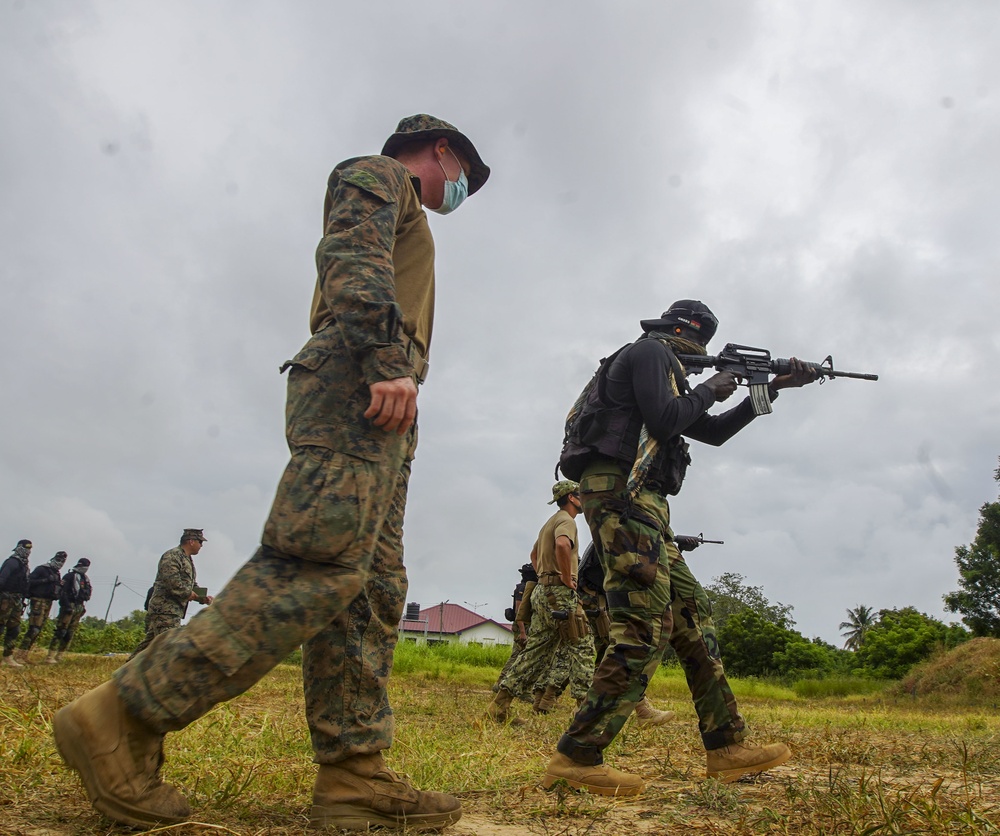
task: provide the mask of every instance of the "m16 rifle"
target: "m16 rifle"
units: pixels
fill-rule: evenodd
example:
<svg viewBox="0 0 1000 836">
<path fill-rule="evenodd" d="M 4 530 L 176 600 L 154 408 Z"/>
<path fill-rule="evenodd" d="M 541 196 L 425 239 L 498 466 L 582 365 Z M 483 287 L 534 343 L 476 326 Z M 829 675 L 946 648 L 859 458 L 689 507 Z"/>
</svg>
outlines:
<svg viewBox="0 0 1000 836">
<path fill-rule="evenodd" d="M 791 373 L 790 360 L 782 358 L 771 358 L 769 350 L 732 343 L 728 343 L 718 355 L 676 355 L 678 360 L 687 370 L 709 368 L 729 372 L 745 381 L 750 390 L 751 401 L 755 415 L 769 414 L 773 411 L 768 386 L 770 374 L 782 375 Z M 877 381 L 878 374 L 847 372 L 834 369 L 832 355 L 828 355 L 821 363 L 802 361 L 804 366 L 818 373 L 820 384 L 828 378 L 846 378 Z"/>
<path fill-rule="evenodd" d="M 712 544 L 724 544 L 724 541 L 718 540 L 711 540 L 705 539 L 703 533 L 696 536 L 688 535 L 674 535 L 674 541 L 680 551 L 690 551 L 705 543 Z"/>
</svg>

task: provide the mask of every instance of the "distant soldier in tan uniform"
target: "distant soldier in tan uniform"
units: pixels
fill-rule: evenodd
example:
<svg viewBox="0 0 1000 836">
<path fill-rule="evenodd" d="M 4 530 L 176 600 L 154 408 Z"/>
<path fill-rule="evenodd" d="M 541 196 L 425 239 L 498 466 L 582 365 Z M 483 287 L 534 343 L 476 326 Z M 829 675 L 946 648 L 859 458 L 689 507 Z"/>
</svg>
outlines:
<svg viewBox="0 0 1000 836">
<path fill-rule="evenodd" d="M 531 553 L 531 559 L 539 578 L 531 597 L 532 617 L 525 648 L 501 679 L 494 699 L 487 708 L 486 716 L 499 723 L 508 722 L 510 705 L 515 697 L 527 698 L 527 694 L 537 695 L 533 702 L 536 711 L 543 713 L 551 708 L 563 684 L 568 680 L 572 697 L 579 700 L 586 696 L 593 675 L 595 654 L 592 636 L 576 590 L 578 565 L 578 534 L 575 518 L 582 510 L 578 483 L 566 480 L 557 483 L 552 490 L 553 502 L 558 503 L 559 509 L 542 527 Z"/>
<path fill-rule="evenodd" d="M 378 155 L 351 158 L 336 167 L 328 180 L 310 326 L 313 336 L 283 370 L 289 370 L 285 433 L 291 454 L 263 532 L 261 547 L 209 606 L 183 626 L 162 634 L 107 682 L 59 711 L 53 718 L 54 737 L 64 760 L 80 773 L 93 805 L 116 821 L 142 827 L 185 820 L 191 811 L 182 793 L 159 778 L 164 733 L 184 728 L 219 703 L 244 692 L 301 645 L 306 713 L 318 771 L 310 816 L 312 826 L 363 830 L 378 826 L 438 829 L 460 819 L 461 802 L 448 794 L 419 791 L 385 764 L 382 753 L 393 741 L 394 717 L 385 692 L 408 585 L 402 559 L 402 527 L 411 462 L 415 447 L 418 385 L 426 376 L 434 309 L 434 244 L 423 206 L 446 215 L 485 184 L 490 172 L 472 142 L 452 125 L 422 113 L 402 120 Z"/>
<path fill-rule="evenodd" d="M 188 604 L 193 601 L 205 605 L 212 604 L 213 596 L 196 593 L 197 574 L 193 558 L 200 553 L 202 545 L 206 540 L 201 529 L 184 529 L 179 545 L 163 554 L 159 561 L 156 578 L 150 595 L 145 623 L 146 635 L 133 652 L 130 659 L 145 649 L 157 635 L 179 626 L 186 614 Z"/>
</svg>

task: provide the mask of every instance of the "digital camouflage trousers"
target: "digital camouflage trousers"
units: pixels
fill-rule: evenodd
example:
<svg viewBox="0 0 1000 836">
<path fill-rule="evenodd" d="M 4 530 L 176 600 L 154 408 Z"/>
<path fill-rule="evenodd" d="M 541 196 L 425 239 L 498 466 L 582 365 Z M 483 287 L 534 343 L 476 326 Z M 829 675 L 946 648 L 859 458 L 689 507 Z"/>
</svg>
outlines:
<svg viewBox="0 0 1000 836">
<path fill-rule="evenodd" d="M 64 608 L 61 604 L 56 620 L 52 639 L 49 646 L 49 650 L 65 651 L 74 638 L 80 622 L 86 610 L 84 604 L 75 604 Z"/>
<path fill-rule="evenodd" d="M 146 635 L 128 658 L 133 658 L 145 649 L 160 634 L 180 626 L 183 616 L 174 612 L 166 613 L 162 612 L 150 611 L 146 614 L 145 623 Z"/>
<path fill-rule="evenodd" d="M 217 704 L 243 693 L 301 645 L 306 712 L 316 763 L 334 763 L 355 754 L 373 753 L 390 747 L 395 721 L 385 692 L 407 589 L 401 542 L 409 462 L 396 474 L 380 473 L 376 465 L 357 459 L 353 466 L 366 473 L 364 488 L 344 499 L 356 502 L 366 522 L 351 545 L 326 562 L 306 560 L 262 546 L 211 603 L 183 626 L 158 635 L 146 650 L 116 672 L 119 691 L 129 711 L 161 733 L 183 728 Z M 339 453 L 328 459 L 330 481 L 353 469 Z"/>
<path fill-rule="evenodd" d="M 50 616 L 53 600 L 42 598 L 31 598 L 29 603 L 28 626 L 21 644 L 21 650 L 28 651 L 32 648 Z"/>
<path fill-rule="evenodd" d="M 3 656 L 12 656 L 20 630 L 24 602 L 22 597 L 15 593 L 0 593 L 0 634 L 3 640 Z"/>
<path fill-rule="evenodd" d="M 545 586 L 538 584 L 531 593 L 532 613 L 526 646 L 516 657 L 500 679 L 498 685 L 520 699 L 531 701 L 533 691 L 544 690 L 550 685 L 560 690 L 568 681 L 571 694 L 575 699 L 581 699 L 587 693 L 594 670 L 594 649 L 593 638 L 590 634 L 576 639 L 566 639 L 561 636 L 560 623 L 553 615 L 553 610 L 569 614 L 577 612 L 578 599 L 574 591 L 562 585 Z"/>
<path fill-rule="evenodd" d="M 719 748 L 742 739 L 745 725 L 723 671 L 708 599 L 673 543 L 667 499 L 648 490 L 641 491 L 624 520 L 626 475 L 605 462 L 587 467 L 580 482 L 585 515 L 605 573 L 605 590 L 611 622 L 610 645 L 596 671 L 593 683 L 584 703 L 557 745 L 560 752 L 581 763 L 596 764 L 603 762 L 603 752 L 621 730 L 645 690 L 662 657 L 668 643 L 673 646 L 683 666 L 706 749 Z"/>
</svg>

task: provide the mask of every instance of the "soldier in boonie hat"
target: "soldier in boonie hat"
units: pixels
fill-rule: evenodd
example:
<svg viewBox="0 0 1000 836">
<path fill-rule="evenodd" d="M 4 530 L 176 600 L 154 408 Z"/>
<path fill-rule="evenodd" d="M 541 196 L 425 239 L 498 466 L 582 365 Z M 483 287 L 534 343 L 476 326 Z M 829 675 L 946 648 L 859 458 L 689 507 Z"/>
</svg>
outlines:
<svg viewBox="0 0 1000 836">
<path fill-rule="evenodd" d="M 579 483 L 569 480 L 563 480 L 556 483 L 552 489 L 552 500 L 546 504 L 554 504 L 564 497 L 568 495 L 579 493 L 580 487 Z"/>
<path fill-rule="evenodd" d="M 385 156 L 395 156 L 402 147 L 412 142 L 444 137 L 467 159 L 471 168 L 468 178 L 468 195 L 474 194 L 484 185 L 490 174 L 490 168 L 483 161 L 479 153 L 471 141 L 451 124 L 428 114 L 418 114 L 401 119 L 395 131 L 386 141 L 381 152 Z"/>
</svg>

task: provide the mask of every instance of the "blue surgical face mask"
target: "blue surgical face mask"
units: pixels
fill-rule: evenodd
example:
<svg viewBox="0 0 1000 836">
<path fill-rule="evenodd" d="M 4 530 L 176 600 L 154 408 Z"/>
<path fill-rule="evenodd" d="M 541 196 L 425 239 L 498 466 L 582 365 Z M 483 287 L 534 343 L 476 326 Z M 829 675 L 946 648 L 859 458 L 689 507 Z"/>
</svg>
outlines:
<svg viewBox="0 0 1000 836">
<path fill-rule="evenodd" d="M 448 150 L 459 164 L 460 171 L 458 181 L 450 181 L 447 174 L 440 160 L 438 161 L 445 175 L 443 203 L 437 208 L 431 210 L 439 214 L 446 215 L 458 208 L 468 195 L 468 179 L 456 155 L 449 148 Z"/>
</svg>

